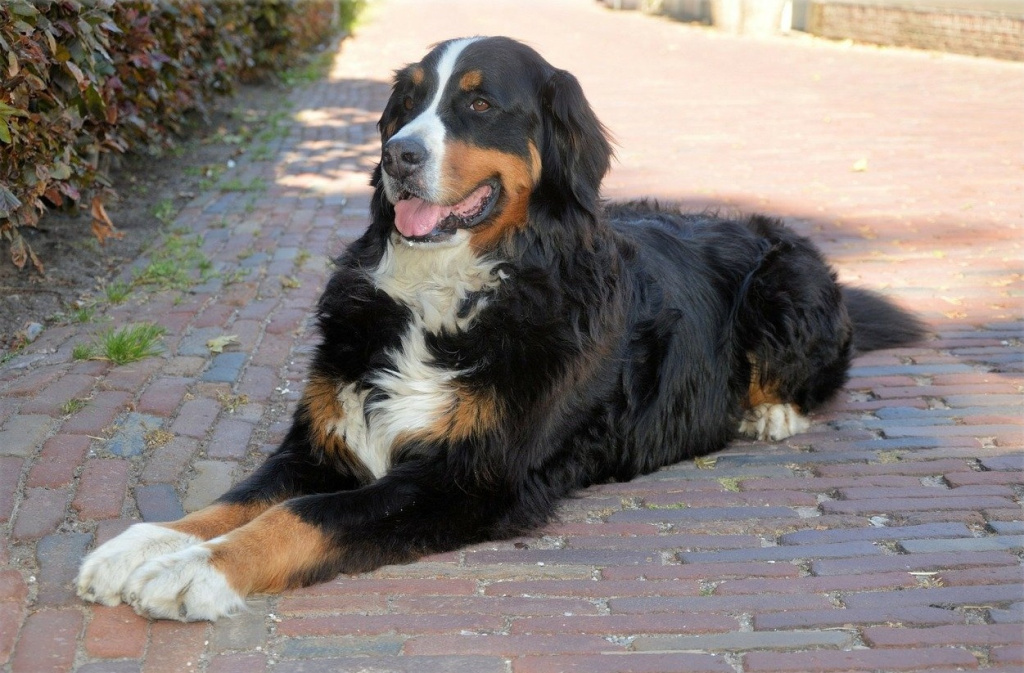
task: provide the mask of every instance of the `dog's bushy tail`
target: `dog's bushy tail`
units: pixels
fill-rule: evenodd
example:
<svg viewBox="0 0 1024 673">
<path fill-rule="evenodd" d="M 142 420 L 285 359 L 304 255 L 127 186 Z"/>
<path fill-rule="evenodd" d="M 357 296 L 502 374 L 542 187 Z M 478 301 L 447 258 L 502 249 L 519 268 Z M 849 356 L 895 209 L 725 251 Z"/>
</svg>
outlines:
<svg viewBox="0 0 1024 673">
<path fill-rule="evenodd" d="M 921 320 L 910 312 L 897 306 L 887 298 L 874 292 L 859 288 L 842 287 L 843 301 L 854 327 L 853 346 L 858 353 L 910 345 L 919 341 L 925 336 L 926 330 Z"/>
</svg>

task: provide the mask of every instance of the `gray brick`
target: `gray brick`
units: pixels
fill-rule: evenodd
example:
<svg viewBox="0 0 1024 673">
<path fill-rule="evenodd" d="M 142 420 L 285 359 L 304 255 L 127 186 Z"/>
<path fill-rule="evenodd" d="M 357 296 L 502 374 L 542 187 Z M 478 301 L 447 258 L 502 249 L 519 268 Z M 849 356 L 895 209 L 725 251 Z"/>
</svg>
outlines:
<svg viewBox="0 0 1024 673">
<path fill-rule="evenodd" d="M 918 539 L 904 540 L 899 543 L 909 553 L 931 553 L 951 551 L 974 551 L 972 552 L 1018 549 L 1024 548 L 1024 536 L 997 536 L 976 538 L 948 539 Z"/>
<path fill-rule="evenodd" d="M 663 522 L 686 521 L 713 521 L 782 518 L 795 518 L 799 516 L 795 510 L 783 507 L 722 507 L 716 508 L 645 509 L 641 510 L 628 510 L 616 512 L 608 517 L 609 522 Z"/>
<path fill-rule="evenodd" d="M 924 605 L 935 606 L 966 605 L 995 605 L 1024 600 L 1024 585 L 1020 584 L 986 586 L 958 586 L 927 588 L 914 588 L 897 591 L 871 592 L 863 592 L 850 594 L 843 597 L 844 604 L 850 609 L 863 608 L 879 609 L 895 604 L 902 606 Z"/>
<path fill-rule="evenodd" d="M 1004 609 L 989 609 L 989 615 L 993 623 L 1000 624 L 1015 624 L 1024 623 L 1024 602 L 1017 602 Z"/>
<path fill-rule="evenodd" d="M 904 607 L 886 606 L 879 609 L 878 607 L 854 609 L 850 608 L 844 609 L 833 608 L 825 610 L 796 610 L 755 615 L 754 626 L 756 630 L 772 630 L 802 628 L 826 628 L 857 624 L 883 625 L 889 623 L 901 623 L 907 626 L 920 626 L 964 623 L 964 616 L 954 611 L 926 606 L 916 606 Z M 893 592 L 886 592 L 890 599 L 894 601 Z"/>
<path fill-rule="evenodd" d="M 187 512 L 195 511 L 210 504 L 230 487 L 232 482 L 231 476 L 236 463 L 219 461 L 197 461 L 195 467 L 197 474 L 189 484 L 183 505 Z"/>
<path fill-rule="evenodd" d="M 55 422 L 51 417 L 43 415 L 15 415 L 9 419 L 0 431 L 0 455 L 29 456 L 40 446 L 53 429 Z"/>
<path fill-rule="evenodd" d="M 164 420 L 155 416 L 133 412 L 129 412 L 118 422 L 116 432 L 105 445 L 106 450 L 115 455 L 125 457 L 142 455 L 146 448 L 145 435 L 149 432 L 161 428 Z"/>
<path fill-rule="evenodd" d="M 802 631 L 770 632 L 739 632 L 685 636 L 647 637 L 636 638 L 632 644 L 632 649 L 639 651 L 665 651 L 676 650 L 699 651 L 733 651 L 779 649 L 798 649 L 822 647 L 848 647 L 852 642 L 854 634 L 842 631 L 818 631 L 806 630 Z"/>
<path fill-rule="evenodd" d="M 843 542 L 861 540 L 886 540 L 912 538 L 946 538 L 971 537 L 972 533 L 963 523 L 939 523 L 911 526 L 877 527 L 859 529 L 819 530 L 805 530 L 782 535 L 779 540 L 783 545 Z"/>
<path fill-rule="evenodd" d="M 988 524 L 995 532 L 1004 535 L 1015 535 L 1024 534 L 1024 521 L 993 521 Z"/>
<path fill-rule="evenodd" d="M 981 463 L 987 470 L 1002 471 L 1013 471 L 1024 472 L 1024 454 L 1010 454 L 980 459 Z"/>
<path fill-rule="evenodd" d="M 210 352 L 206 344 L 211 339 L 224 335 L 224 330 L 219 327 L 208 327 L 195 329 L 189 334 L 183 337 L 179 343 L 176 350 L 176 354 L 180 356 L 197 356 L 210 357 Z"/>
<path fill-rule="evenodd" d="M 211 382 L 235 382 L 238 378 L 248 355 L 242 352 L 227 352 L 216 355 L 209 369 L 205 372 L 201 378 L 202 381 Z"/>
<path fill-rule="evenodd" d="M 72 583 L 77 573 L 78 567 L 92 540 L 92 535 L 83 533 L 57 533 L 42 538 L 37 544 L 36 555 L 39 565 L 38 590 L 37 603 L 51 605 L 64 604 L 75 600 Z"/>
<path fill-rule="evenodd" d="M 231 650 L 253 650 L 258 647 L 264 648 L 267 642 L 268 630 L 266 623 L 267 603 L 265 599 L 256 599 L 248 602 L 248 609 L 230 619 L 220 619 L 212 624 L 209 634 L 209 647 L 212 652 L 223 652 Z"/>
<path fill-rule="evenodd" d="M 812 563 L 812 575 L 833 575 L 888 572 L 904 570 L 909 571 L 935 571 L 957 568 L 1018 565 L 1017 557 L 1006 551 L 990 551 L 988 552 L 972 552 L 921 554 L 909 554 L 894 556 L 885 556 L 863 557 L 847 559 L 831 559 L 817 560 Z"/>
<path fill-rule="evenodd" d="M 142 664 L 140 662 L 123 660 L 124 661 L 108 661 L 88 663 L 76 669 L 76 673 L 140 673 Z"/>
<path fill-rule="evenodd" d="M 288 659 L 322 658 L 333 657 L 366 656 L 378 657 L 400 654 L 406 637 L 398 636 L 379 636 L 369 637 L 347 636 L 336 636 L 332 637 L 308 638 L 288 638 L 281 649 L 281 658 Z"/>
<path fill-rule="evenodd" d="M 173 486 L 169 484 L 151 484 L 137 487 L 135 493 L 136 501 L 140 514 L 145 522 L 162 522 L 178 520 L 186 515 L 180 500 Z"/>
<path fill-rule="evenodd" d="M 683 563 L 716 563 L 767 560 L 784 561 L 798 559 L 842 558 L 860 556 L 880 555 L 884 553 L 882 549 L 868 541 L 858 541 L 830 544 L 806 545 L 790 545 L 749 549 L 728 550 L 713 552 L 682 552 L 677 555 Z"/>
<path fill-rule="evenodd" d="M 446 655 L 448 656 L 412 656 L 390 657 L 353 657 L 310 660 L 286 660 L 279 662 L 274 669 L 275 673 L 335 673 L 352 671 L 362 673 L 506 673 L 507 669 L 504 658 L 500 657 Z"/>
<path fill-rule="evenodd" d="M 639 614 L 657 612 L 769 612 L 777 610 L 821 610 L 831 607 L 828 599 L 821 595 L 772 595 L 746 595 L 691 597 L 658 597 L 612 598 L 609 603 L 612 614 Z"/>
</svg>

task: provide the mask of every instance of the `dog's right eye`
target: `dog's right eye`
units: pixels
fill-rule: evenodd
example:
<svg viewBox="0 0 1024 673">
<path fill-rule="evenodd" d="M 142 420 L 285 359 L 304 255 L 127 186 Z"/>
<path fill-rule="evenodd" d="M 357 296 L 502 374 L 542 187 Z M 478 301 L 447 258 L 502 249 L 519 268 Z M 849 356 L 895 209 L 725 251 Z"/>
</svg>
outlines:
<svg viewBox="0 0 1024 673">
<path fill-rule="evenodd" d="M 403 106 L 406 110 L 411 110 L 414 106 L 414 101 L 412 96 L 405 96 L 402 102 Z"/>
</svg>

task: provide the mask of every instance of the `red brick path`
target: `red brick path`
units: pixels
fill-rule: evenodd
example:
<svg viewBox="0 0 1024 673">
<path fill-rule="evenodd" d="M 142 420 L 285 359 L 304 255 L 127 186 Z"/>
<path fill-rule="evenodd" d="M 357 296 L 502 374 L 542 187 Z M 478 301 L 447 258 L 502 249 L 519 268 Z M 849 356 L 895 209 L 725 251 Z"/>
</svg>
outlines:
<svg viewBox="0 0 1024 673">
<path fill-rule="evenodd" d="M 1022 148 L 1024 69 L 1020 64 L 798 39 L 746 40 L 636 14 L 608 12 L 592 0 L 386 1 L 374 5 L 355 38 L 344 43 L 331 80 L 294 91 L 287 133 L 271 141 L 271 160 L 242 159 L 230 178 L 265 181 L 265 192 L 209 191 L 196 198 L 177 218 L 196 233 L 221 276 L 187 292 L 166 291 L 106 312 L 114 324 L 149 318 L 168 327 L 165 354 L 130 366 L 72 361 L 71 349 L 105 324 L 52 328 L 0 372 L 0 671 L 287 673 L 322 671 L 512 672 L 1019 671 L 1024 661 L 1022 370 Z M 215 624 L 146 623 L 127 608 L 91 607 L 75 599 L 70 583 L 83 552 L 141 518 L 166 521 L 207 503 L 253 466 L 280 437 L 302 384 L 310 308 L 326 276 L 326 260 L 365 225 L 367 173 L 378 155 L 374 125 L 385 100 L 389 73 L 443 37 L 500 32 L 525 39 L 580 78 L 594 106 L 618 140 L 618 161 L 605 186 L 608 196 L 653 195 L 695 207 L 754 208 L 779 215 L 823 244 L 845 280 L 883 290 L 925 315 L 935 336 L 919 348 L 873 354 L 857 361 L 851 383 L 809 432 L 784 444 L 736 443 L 703 470 L 688 462 L 631 483 L 593 487 L 562 507 L 561 522 L 532 538 L 492 544 L 252 602 L 249 614 Z M 205 341 L 220 334 L 237 334 L 241 346 L 211 357 Z M 67 416 L 61 407 L 72 398 L 88 402 Z"/>
</svg>

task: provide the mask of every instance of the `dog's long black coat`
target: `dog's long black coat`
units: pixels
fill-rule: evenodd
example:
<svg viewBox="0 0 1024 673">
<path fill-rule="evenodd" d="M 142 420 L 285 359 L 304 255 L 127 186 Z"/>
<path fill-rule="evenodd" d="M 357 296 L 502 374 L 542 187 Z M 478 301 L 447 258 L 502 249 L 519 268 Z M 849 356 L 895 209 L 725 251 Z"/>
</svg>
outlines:
<svg viewBox="0 0 1024 673">
<path fill-rule="evenodd" d="M 876 294 L 842 288 L 814 245 L 771 218 L 683 214 L 642 201 L 606 206 L 598 198 L 612 151 L 574 76 L 552 67 L 531 49 L 503 37 L 443 43 L 422 61 L 400 71 L 380 124 L 384 146 L 382 165 L 374 172 L 370 228 L 342 254 L 317 308 L 321 338 L 311 364 L 308 385 L 285 440 L 264 464 L 210 507 L 171 524 L 132 530 L 89 555 L 78 580 L 81 596 L 110 604 L 126 599 L 142 613 L 182 619 L 213 618 L 238 610 L 246 593 L 282 589 L 526 532 L 548 522 L 561 498 L 590 484 L 625 479 L 723 448 L 740 430 L 766 438 L 786 436 L 807 427 L 801 415 L 815 409 L 842 387 L 854 352 L 908 343 L 922 335 L 918 321 Z"/>
<path fill-rule="evenodd" d="M 535 115 L 542 119 L 540 140 L 544 172 L 529 202 L 529 222 L 504 247 L 500 268 L 508 275 L 468 330 L 427 335 L 430 355 L 441 368 L 463 371 L 462 384 L 498 397 L 502 421 L 478 436 L 429 442 L 411 441 L 395 448 L 389 473 L 375 481 L 350 461 L 328 457 L 312 440 L 310 408 L 300 407 L 284 444 L 257 473 L 224 495 L 223 502 L 292 498 L 286 506 L 334 540 L 333 553 L 291 581 L 304 584 L 481 541 L 518 535 L 547 522 L 560 498 L 591 483 L 629 479 L 683 459 L 719 450 L 736 436 L 756 361 L 759 377 L 779 390 L 783 399 L 808 412 L 827 400 L 844 382 L 853 351 L 907 343 L 921 334 L 916 321 L 872 293 L 840 289 L 833 273 L 811 243 L 770 218 L 725 219 L 709 214 L 683 214 L 643 202 L 602 207 L 597 192 L 612 155 L 604 132 L 572 75 L 553 69 L 525 47 L 503 41 L 494 47 L 524 66 L 518 78 L 538 81 Z M 378 167 L 370 228 L 340 259 L 318 307 L 322 339 L 312 363 L 313 374 L 341 382 L 365 380 L 371 372 L 389 367 L 410 319 L 409 309 L 375 287 L 364 271 L 378 265 L 393 231 L 394 209 L 382 195 Z M 843 296 L 856 302 L 858 324 L 851 324 Z M 876 310 L 887 325 L 869 325 Z"/>
</svg>

